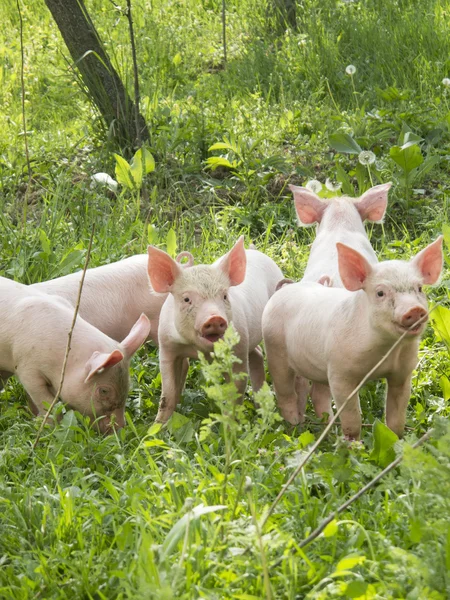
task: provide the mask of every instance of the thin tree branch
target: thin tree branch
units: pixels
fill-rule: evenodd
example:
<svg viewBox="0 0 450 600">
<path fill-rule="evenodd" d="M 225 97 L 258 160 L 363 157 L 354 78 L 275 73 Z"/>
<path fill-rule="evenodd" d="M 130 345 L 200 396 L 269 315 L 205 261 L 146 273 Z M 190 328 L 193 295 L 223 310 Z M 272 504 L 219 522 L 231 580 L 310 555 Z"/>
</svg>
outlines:
<svg viewBox="0 0 450 600">
<path fill-rule="evenodd" d="M 21 56 L 21 98 L 22 112 L 23 130 L 25 151 L 28 173 L 28 181 L 24 199 L 24 225 L 26 221 L 27 205 L 28 197 L 32 181 L 32 175 L 28 143 L 28 138 L 26 121 L 25 100 L 24 66 L 25 64 L 23 38 L 23 23 L 21 9 L 19 0 L 16 0 L 19 17 L 20 46 Z"/>
<path fill-rule="evenodd" d="M 60 380 L 57 392 L 44 417 L 39 429 L 33 446 L 33 450 L 35 449 L 38 443 L 45 425 L 55 405 L 58 400 L 63 386 L 67 362 L 71 347 L 71 341 L 73 332 L 78 314 L 85 276 L 89 261 L 93 240 L 95 228 L 95 224 L 93 224 L 90 238 L 83 272 L 80 280 L 78 294 L 71 326 L 68 335 L 68 339 L 61 374 Z"/>
<path fill-rule="evenodd" d="M 282 488 L 263 519 L 261 525 L 261 530 L 263 529 L 271 515 L 291 484 L 308 462 L 320 444 L 326 436 L 350 400 L 360 389 L 367 381 L 374 372 L 378 369 L 394 350 L 402 341 L 407 334 L 409 330 L 428 319 L 428 315 L 426 315 L 411 325 L 409 329 L 402 334 L 399 338 L 369 372 L 363 378 L 355 388 L 348 396 L 331 419 L 322 433 L 301 462 L 291 475 Z M 445 301 L 441 301 L 434 306 L 429 312 L 431 312 L 440 305 Z"/>
<path fill-rule="evenodd" d="M 142 139 L 139 121 L 140 112 L 139 114 L 140 96 L 139 82 L 137 58 L 134 33 L 131 6 L 131 0 L 127 0 L 127 9 L 126 13 L 128 21 L 133 64 L 134 84 L 134 108 L 135 116 L 136 138 L 136 142 L 139 149 L 142 145 Z"/>
<path fill-rule="evenodd" d="M 403 455 L 398 457 L 363 487 L 349 499 L 334 511 L 306 538 L 299 544 L 299 548 L 303 548 L 319 536 L 329 523 L 345 510 L 378 482 L 383 477 L 397 466 L 403 459 Z M 430 438 L 434 430 L 430 429 L 418 440 L 412 445 L 412 448 L 417 448 Z"/>
</svg>

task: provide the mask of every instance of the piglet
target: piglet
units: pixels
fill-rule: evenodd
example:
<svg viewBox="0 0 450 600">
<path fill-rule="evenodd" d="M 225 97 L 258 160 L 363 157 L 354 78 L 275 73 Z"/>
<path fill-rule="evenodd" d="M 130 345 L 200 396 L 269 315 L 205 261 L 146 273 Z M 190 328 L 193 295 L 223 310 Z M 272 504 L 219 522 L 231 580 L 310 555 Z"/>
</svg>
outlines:
<svg viewBox="0 0 450 600">
<path fill-rule="evenodd" d="M 133 325 L 143 312 L 152 322 L 149 337 L 156 345 L 160 311 L 165 299 L 166 295 L 149 293 L 149 284 L 147 272 L 147 263 L 148 259 L 146 255 L 137 255 L 109 264 L 87 270 L 79 310 L 80 316 L 111 338 L 121 342 L 128 334 Z M 30 288 L 53 296 L 55 295 L 65 299 L 74 307 L 76 303 L 82 271 L 44 282 L 33 284 Z M 187 261 L 182 267 L 191 267 L 195 261 L 189 252 L 181 252 L 175 260 L 180 263 L 186 257 Z"/>
<path fill-rule="evenodd" d="M 317 232 L 310 254 L 302 281 L 318 282 L 324 285 L 342 288 L 343 284 L 339 275 L 336 245 L 339 242 L 347 244 L 360 252 L 370 264 L 376 264 L 378 260 L 367 236 L 363 222 L 367 221 L 379 223 L 383 221 L 387 205 L 390 182 L 372 187 L 359 198 L 351 198 L 347 196 L 339 196 L 329 199 L 322 199 L 309 189 L 291 185 L 298 221 L 301 226 L 317 225 Z M 328 386 L 315 382 L 311 387 L 311 398 L 317 416 L 321 419 L 324 413 L 332 415 L 331 394 Z M 305 382 L 298 381 L 297 387 L 299 394 L 298 402 L 301 412 L 304 413 L 309 385 Z"/>
<path fill-rule="evenodd" d="M 222 338 L 231 320 L 241 338 L 234 354 L 243 362 L 236 367 L 237 372 L 250 373 L 253 389 L 258 390 L 265 380 L 264 364 L 261 352 L 258 346 L 262 339 L 261 318 L 265 306 L 283 275 L 274 261 L 262 253 L 255 250 L 245 250 L 242 236 L 230 251 L 212 265 L 198 265 L 184 270 L 166 253 L 152 246 L 148 248 L 148 272 L 152 288 L 157 292 L 169 294 L 161 310 L 158 334 L 160 349 L 159 361 L 162 379 L 162 394 L 156 421 L 166 422 L 172 414 L 180 400 L 186 374 L 183 362 L 189 357 L 196 358 L 199 351 L 208 355 L 213 351 L 215 342 Z M 237 382 L 240 393 L 245 392 L 246 380 Z"/>
<path fill-rule="evenodd" d="M 69 332 L 73 319 L 74 309 L 66 300 L 42 293 L 33 288 L 0 277 L 0 310 L 2 317 L 0 324 L 0 375 L 3 380 L 15 374 L 28 392 L 37 414 L 45 414 L 47 405 L 53 401 L 59 385 Z M 70 407 L 94 419 L 104 417 L 97 422 L 101 432 L 109 432 L 112 426 L 111 418 L 120 427 L 125 426 L 124 413 L 129 387 L 129 367 L 130 359 L 148 337 L 151 323 L 143 313 L 120 345 L 78 316 L 73 332 L 60 399 Z"/>
<path fill-rule="evenodd" d="M 408 262 L 395 260 L 372 264 L 359 252 L 342 243 L 337 244 L 339 275 L 345 289 L 324 286 L 313 282 L 303 282 L 282 287 L 267 304 L 263 317 L 263 332 L 269 367 L 272 376 L 281 414 L 289 423 L 298 424 L 301 419 L 295 387 L 297 375 L 330 387 L 338 409 L 364 377 L 404 333 L 404 338 L 390 355 L 372 375 L 371 379 L 387 378 L 388 387 L 386 405 L 386 423 L 398 436 L 403 434 L 411 386 L 411 374 L 417 363 L 419 341 L 427 319 L 427 301 L 421 286 L 437 283 L 443 266 L 442 236 Z M 361 419 L 358 394 L 354 394 L 341 414 L 341 421 L 345 437 L 358 440 L 361 430 Z"/>
</svg>

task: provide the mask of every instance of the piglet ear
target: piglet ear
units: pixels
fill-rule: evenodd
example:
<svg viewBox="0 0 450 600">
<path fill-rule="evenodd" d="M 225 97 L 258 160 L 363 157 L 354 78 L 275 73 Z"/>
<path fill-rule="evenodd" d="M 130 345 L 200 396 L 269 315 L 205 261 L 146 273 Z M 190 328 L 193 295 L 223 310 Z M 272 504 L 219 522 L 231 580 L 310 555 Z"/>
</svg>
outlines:
<svg viewBox="0 0 450 600">
<path fill-rule="evenodd" d="M 124 359 L 124 355 L 120 350 L 116 349 L 110 353 L 101 353 L 97 351 L 93 353 L 89 360 L 86 363 L 85 367 L 88 374 L 85 380 L 86 384 L 94 375 L 99 374 L 120 362 Z"/>
<path fill-rule="evenodd" d="M 311 225 L 315 223 L 320 223 L 324 212 L 328 204 L 320 199 L 315 193 L 307 188 L 289 185 L 290 190 L 293 192 L 294 198 L 294 203 L 300 226 Z"/>
<path fill-rule="evenodd" d="M 346 289 L 350 291 L 356 291 L 364 288 L 365 281 L 372 270 L 371 266 L 365 258 L 358 252 L 345 244 L 337 243 L 339 272 L 343 283 Z"/>
<path fill-rule="evenodd" d="M 163 251 L 158 249 L 153 246 L 148 246 L 148 273 L 151 285 L 154 291 L 162 293 L 170 292 L 175 281 L 182 271 L 182 267 L 167 254 Z"/>
<path fill-rule="evenodd" d="M 135 324 L 126 338 L 121 342 L 120 346 L 126 358 L 131 358 L 146 340 L 150 332 L 151 326 L 150 322 L 147 316 L 143 313 Z"/>
<path fill-rule="evenodd" d="M 235 286 L 241 284 L 245 279 L 247 260 L 244 245 L 244 236 L 241 236 L 231 250 L 218 261 L 220 267 L 228 276 L 230 280 L 230 286 Z"/>
<path fill-rule="evenodd" d="M 386 211 L 388 199 L 388 192 L 392 185 L 390 181 L 389 183 L 378 185 L 373 187 L 368 190 L 355 202 L 355 206 L 360 214 L 362 221 L 368 220 L 374 222 L 382 222 Z"/>
<path fill-rule="evenodd" d="M 441 235 L 437 240 L 429 245 L 421 251 L 413 258 L 411 262 L 420 272 L 424 284 L 433 284 L 437 282 L 441 274 L 443 266 L 443 251 L 442 247 L 443 243 L 443 236 Z"/>
</svg>

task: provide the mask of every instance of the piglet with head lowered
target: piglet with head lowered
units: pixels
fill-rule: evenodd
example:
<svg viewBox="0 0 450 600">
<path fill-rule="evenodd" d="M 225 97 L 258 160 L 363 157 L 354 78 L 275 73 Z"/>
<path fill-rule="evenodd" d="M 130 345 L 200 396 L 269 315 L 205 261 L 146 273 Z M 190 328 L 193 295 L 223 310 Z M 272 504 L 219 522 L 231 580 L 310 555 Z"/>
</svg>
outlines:
<svg viewBox="0 0 450 600">
<path fill-rule="evenodd" d="M 384 219 L 391 182 L 372 187 L 359 198 L 351 198 L 347 196 L 339 196 L 329 199 L 322 199 L 312 191 L 304 187 L 290 186 L 299 223 L 302 227 L 317 224 L 317 234 L 312 246 L 302 282 L 317 282 L 330 286 L 342 288 L 343 284 L 339 274 L 337 250 L 336 246 L 338 242 L 347 244 L 362 254 L 370 264 L 376 264 L 378 260 L 365 231 L 364 221 L 380 223 Z M 311 388 L 311 396 L 316 414 L 321 418 L 325 412 L 331 416 L 331 394 L 328 386 L 315 381 Z M 306 382 L 300 378 L 297 382 L 299 414 L 304 415 L 308 386 Z"/>
<path fill-rule="evenodd" d="M 0 323 L 0 377 L 4 380 L 13 375 L 17 375 L 30 397 L 36 413 L 45 414 L 47 405 L 53 401 L 59 386 L 69 332 L 73 318 L 74 310 L 66 300 L 42 293 L 33 288 L 0 277 L 0 312 L 2 316 Z M 124 340 L 119 344 L 78 316 L 73 332 L 63 385 L 60 395 L 63 402 L 94 420 L 102 416 L 97 425 L 102 432 L 110 432 L 113 417 L 116 425 L 120 427 L 125 425 L 124 417 L 125 405 L 129 389 L 129 363 L 132 356 L 145 341 L 150 331 L 150 322 L 143 313 Z"/>
<path fill-rule="evenodd" d="M 418 346 L 428 314 L 426 297 L 422 289 L 423 285 L 437 283 L 443 266 L 442 241 L 441 237 L 408 261 L 395 260 L 372 264 L 359 252 L 339 242 L 337 248 L 340 277 L 346 289 L 328 287 L 312 282 L 302 282 L 283 287 L 268 303 L 263 316 L 263 332 L 269 367 L 282 416 L 291 423 L 300 423 L 294 378 L 299 375 L 324 385 L 329 385 L 338 409 L 360 382 L 404 334 L 403 339 L 372 375 L 371 379 L 386 378 L 388 386 L 386 405 L 386 423 L 398 436 L 403 434 L 411 386 L 411 374 L 417 363 Z M 356 439 L 360 437 L 361 421 L 358 393 L 346 405 L 340 417 L 344 433 L 348 439 Z"/>
<path fill-rule="evenodd" d="M 182 363 L 188 357 L 196 358 L 199 351 L 208 354 L 213 351 L 214 343 L 222 338 L 231 320 L 241 339 L 234 353 L 243 362 L 236 367 L 237 372 L 249 372 L 254 390 L 259 389 L 265 380 L 264 364 L 261 352 L 258 346 L 262 339 L 261 318 L 265 306 L 283 275 L 279 268 L 269 257 L 255 250 L 245 250 L 242 236 L 232 249 L 212 265 L 199 265 L 184 269 L 166 253 L 151 246 L 149 248 L 148 272 L 152 288 L 157 292 L 170 293 L 161 310 L 158 334 L 160 349 L 160 367 L 162 379 L 162 392 L 157 421 L 166 422 L 174 411 L 180 399 L 186 373 Z M 245 391 L 246 381 L 239 380 L 237 384 L 241 393 Z"/>
</svg>

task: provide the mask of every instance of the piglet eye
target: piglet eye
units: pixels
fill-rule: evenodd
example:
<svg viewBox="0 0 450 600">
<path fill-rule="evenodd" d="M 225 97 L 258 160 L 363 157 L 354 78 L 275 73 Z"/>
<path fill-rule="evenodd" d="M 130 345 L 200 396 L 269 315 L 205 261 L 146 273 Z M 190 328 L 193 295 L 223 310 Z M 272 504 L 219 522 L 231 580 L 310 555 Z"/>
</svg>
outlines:
<svg viewBox="0 0 450 600">
<path fill-rule="evenodd" d="M 226 302 L 227 298 L 227 294 L 224 294 L 223 298 Z"/>
<path fill-rule="evenodd" d="M 422 293 L 422 287 L 420 284 L 418 288 L 419 293 Z"/>
<path fill-rule="evenodd" d="M 189 297 L 185 297 L 184 300 L 184 302 L 189 303 L 190 302 L 190 298 Z"/>
<path fill-rule="evenodd" d="M 384 295 L 384 291 L 380 290 L 378 291 L 377 292 L 377 296 L 379 297 L 383 297 Z"/>
</svg>

